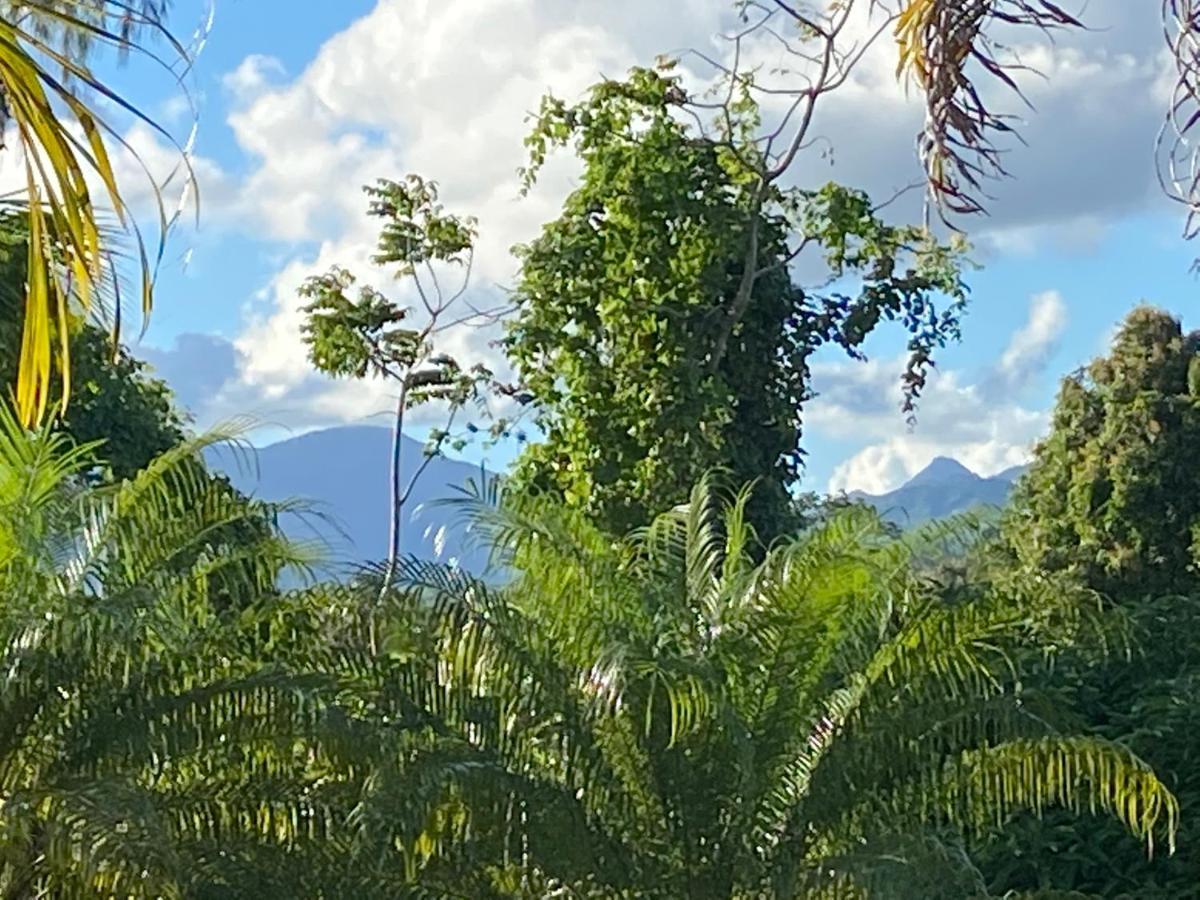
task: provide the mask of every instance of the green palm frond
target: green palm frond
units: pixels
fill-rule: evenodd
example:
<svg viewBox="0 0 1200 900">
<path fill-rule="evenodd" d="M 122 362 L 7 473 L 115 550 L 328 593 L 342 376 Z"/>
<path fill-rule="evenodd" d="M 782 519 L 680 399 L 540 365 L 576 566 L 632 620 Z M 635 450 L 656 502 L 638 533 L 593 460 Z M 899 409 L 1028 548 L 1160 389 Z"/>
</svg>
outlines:
<svg viewBox="0 0 1200 900">
<path fill-rule="evenodd" d="M 311 664 L 330 655 L 311 653 L 320 634 L 297 629 L 309 611 L 303 596 L 280 595 L 273 587 L 280 566 L 303 560 L 275 525 L 274 508 L 241 497 L 206 472 L 199 452 L 220 436 L 208 435 L 161 458 L 131 481 L 96 488 L 79 477 L 91 456 L 72 449 L 48 430 L 26 432 L 11 414 L 0 414 L 0 532 L 31 551 L 0 567 L 0 665 L 6 676 L 0 699 L 0 792 L 5 796 L 0 888 L 14 896 L 189 896 L 192 872 L 210 870 L 215 860 L 196 857 L 214 844 L 259 847 L 265 858 L 340 828 L 353 804 L 344 782 L 355 770 L 338 766 L 350 742 L 333 707 L 344 682 L 332 664 L 324 675 Z"/>
<path fill-rule="evenodd" d="M 1167 852 L 1174 853 L 1179 814 L 1178 803 L 1148 766 L 1122 745 L 1093 738 L 1045 738 L 1035 741 L 1014 741 L 962 754 L 931 782 L 939 793 L 941 810 L 950 821 L 979 830 L 1004 821 L 1016 811 L 1029 810 L 1039 815 L 1049 808 L 1060 807 L 1076 812 L 1109 813 L 1122 822 L 1131 833 L 1145 841 L 1148 853 L 1153 855 L 1158 837 L 1165 840 Z"/>
<path fill-rule="evenodd" d="M 970 527 L 915 541 L 897 540 L 871 511 L 847 510 L 752 562 L 753 537 L 744 526 L 745 495 L 702 483 L 689 503 L 625 540 L 539 497 L 475 496 L 459 506 L 500 549 L 507 577 L 484 580 L 442 563 L 402 559 L 381 594 L 382 571 L 366 566 L 349 585 L 315 585 L 287 595 L 265 591 L 272 566 L 287 558 L 286 542 L 270 528 L 243 545 L 204 551 L 241 513 L 235 496 L 210 497 L 193 449 L 161 459 L 136 480 L 110 489 L 72 490 L 69 473 L 32 493 L 53 512 L 35 532 L 69 534 L 32 566 L 0 568 L 0 587 L 20 600 L 0 609 L 0 671 L 16 673 L 0 696 L 0 791 L 25 803 L 1 824 L 0 884 L 82 896 L 121 891 L 137 896 L 136 865 L 159 896 L 403 896 L 774 897 L 985 896 L 968 851 L 972 841 L 1020 812 L 1061 808 L 1109 813 L 1140 839 L 1173 845 L 1177 802 L 1145 765 L 1122 747 L 1064 732 L 1050 697 L 1024 689 L 1021 677 L 1045 633 L 1081 617 L 1093 598 L 982 571 L 988 578 L 944 602 L 922 568 L 929 553 L 973 546 Z M 61 446 L 41 462 L 14 418 L 5 458 L 53 471 Z M 209 580 L 230 569 L 230 590 L 260 599 L 229 614 L 212 605 Z"/>
<path fill-rule="evenodd" d="M 696 487 L 691 501 L 620 542 L 576 515 L 536 496 L 476 498 L 459 507 L 500 550 L 512 576 L 499 585 L 481 586 L 457 571 L 412 561 L 396 584 L 413 602 L 393 608 L 393 632 L 408 640 L 396 677 L 410 718 L 428 737 L 408 745 L 425 798 L 406 841 L 429 841 L 416 878 L 458 853 L 502 855 L 492 863 L 541 879 L 650 897 L 705 896 L 792 896 L 812 873 L 824 873 L 823 889 L 803 896 L 889 896 L 909 865 L 934 874 L 947 892 L 981 888 L 961 840 L 1021 810 L 1062 806 L 1111 812 L 1136 836 L 1174 835 L 1177 815 L 1174 798 L 1139 760 L 1114 745 L 1061 736 L 1052 703 L 1021 688 L 1022 669 L 1044 634 L 1085 617 L 1092 598 L 1050 585 L 1027 586 L 991 576 L 950 602 L 938 597 L 924 569 L 932 559 L 969 556 L 988 535 L 987 525 L 968 518 L 897 539 L 873 511 L 852 508 L 751 562 L 752 536 L 744 526 L 745 493 L 731 493 L 713 478 Z M 563 808 L 562 834 L 624 852 L 629 883 L 597 875 L 614 850 L 568 865 L 538 839 L 528 817 L 512 819 L 512 809 L 538 809 Z"/>
</svg>

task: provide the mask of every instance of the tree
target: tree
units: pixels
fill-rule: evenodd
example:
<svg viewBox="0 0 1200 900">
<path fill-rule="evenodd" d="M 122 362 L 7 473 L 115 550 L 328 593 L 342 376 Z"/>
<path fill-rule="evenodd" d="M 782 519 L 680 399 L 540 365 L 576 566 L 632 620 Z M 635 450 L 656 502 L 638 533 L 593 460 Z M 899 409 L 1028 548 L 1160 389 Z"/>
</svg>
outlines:
<svg viewBox="0 0 1200 900">
<path fill-rule="evenodd" d="M 1176 802 L 1145 765 L 1121 745 L 1056 732 L 1012 665 L 1014 650 L 1088 621 L 1089 596 L 1051 578 L 1013 590 L 940 600 L 908 567 L 918 545 L 891 539 L 875 514 L 852 509 L 752 562 L 745 490 L 728 502 L 702 483 L 689 502 L 624 540 L 614 540 L 571 509 L 539 498 L 504 496 L 498 507 L 484 500 L 469 507 L 477 531 L 514 577 L 498 587 L 432 563 L 406 562 L 383 647 L 394 672 L 380 681 L 404 687 L 374 714 L 409 724 L 402 763 L 376 783 L 375 796 L 392 802 L 368 817 L 392 842 L 423 855 L 418 884 L 468 896 L 716 897 L 965 897 L 983 890 L 963 844 L 1022 810 L 1103 808 L 1146 842 L 1171 844 Z"/>
<path fill-rule="evenodd" d="M 574 107 L 547 97 L 530 138 L 529 184 L 552 149 L 571 145 L 584 163 L 584 176 L 556 219 L 529 245 L 518 249 L 521 266 L 505 345 L 546 439 L 526 450 L 516 473 L 517 481 L 557 493 L 617 533 L 645 523 L 652 512 L 682 502 L 695 480 L 712 467 L 727 468 L 738 481 L 762 479 L 751 509 L 751 520 L 767 538 L 790 531 L 798 522 L 790 492 L 801 471 L 801 408 L 811 395 L 808 360 L 819 347 L 834 343 L 857 355 L 863 341 L 882 320 L 901 320 L 910 337 L 906 393 L 911 404 L 919 393 L 934 350 L 956 335 L 966 290 L 959 277 L 962 247 L 938 243 L 924 228 L 890 226 L 864 193 L 832 184 L 815 189 L 783 189 L 768 174 L 774 164 L 754 139 L 758 112 L 748 93 L 729 101 L 712 135 L 683 114 L 689 100 L 669 63 L 657 69 L 634 69 L 626 81 L 604 81 Z M 823 253 L 832 283 L 807 289 L 793 283 L 788 266 L 809 248 Z"/>
<path fill-rule="evenodd" d="M 1189 453 L 1200 436 L 1200 334 L 1183 334 L 1178 319 L 1145 305 L 1130 314 L 1115 337 L 1110 353 L 1062 383 L 1049 435 L 1037 448 L 1035 462 L 1016 493 L 1009 531 L 1025 562 L 1031 566 L 1072 573 L 1105 593 L 1117 596 L 1148 596 L 1196 587 L 1200 552 L 1200 479 Z"/>
<path fill-rule="evenodd" d="M 1128 316 L 1113 341 L 1111 352 L 1063 381 L 1049 434 L 1037 447 L 1034 462 L 1016 489 L 1004 527 L 1011 564 L 1054 577 L 1066 576 L 1101 594 L 1112 611 L 1127 618 L 1132 658 L 1083 654 L 1064 661 L 1056 677 L 1085 723 L 1106 736 L 1126 743 L 1154 766 L 1181 799 L 1185 850 L 1175 859 L 1151 867 L 1127 852 L 1110 829 L 1094 828 L 1080 840 L 1060 822 L 1019 834 L 1023 841 L 1044 850 L 1015 860 L 1001 845 L 996 867 L 1013 887 L 1035 886 L 1051 872 L 1071 888 L 1143 898 L 1184 896 L 1193 890 L 1200 856 L 1192 839 L 1194 810 L 1200 809 L 1200 783 L 1195 764 L 1195 711 L 1200 705 L 1200 569 L 1200 479 L 1193 454 L 1200 436 L 1200 333 L 1184 334 L 1176 317 L 1143 305 Z M 1074 863 L 1068 868 L 1059 850 L 1071 845 Z"/>
<path fill-rule="evenodd" d="M 360 287 L 356 299 L 347 295 L 357 279 L 341 267 L 307 280 L 299 292 L 309 302 L 303 309 L 307 319 L 303 329 L 311 360 L 319 371 L 338 377 L 379 377 L 396 382 L 399 387 L 394 418 L 391 466 L 389 478 L 390 514 L 388 567 L 391 571 L 400 555 L 404 505 L 425 468 L 451 437 L 450 428 L 459 409 L 477 395 L 479 386 L 491 378 L 490 370 L 478 364 L 466 370 L 455 358 L 437 349 L 437 340 L 446 330 L 487 316 L 462 300 L 469 283 L 475 233 L 475 221 L 445 213 L 438 202 L 438 185 L 411 174 L 402 184 L 385 180 L 366 190 L 371 199 L 369 214 L 384 219 L 374 263 L 399 266 L 397 277 L 410 279 L 424 310 L 424 323 L 408 328 L 411 310 L 397 305 L 369 286 Z M 449 407 L 447 427 L 434 431 L 425 450 L 425 459 L 405 486 L 401 476 L 402 433 L 408 408 L 433 400 L 445 401 Z M 434 267 L 435 263 L 461 269 L 462 282 L 454 292 L 444 293 Z"/>
<path fill-rule="evenodd" d="M 7 0 L 0 9 L 0 127 L 15 131 L 25 173 L 25 196 L 21 205 L 29 220 L 28 278 L 16 392 L 17 411 L 26 425 L 42 418 L 49 405 L 56 357 L 61 380 L 58 392 L 64 408 L 71 392 L 69 357 L 71 320 L 78 310 L 86 312 L 108 279 L 114 278 L 115 242 L 96 211 L 107 202 L 121 227 L 135 236 L 142 279 L 142 308 L 148 313 L 151 302 L 151 264 L 116 180 L 109 152 L 114 144 L 134 153 L 99 110 L 104 101 L 133 114 L 169 139 L 168 134 L 113 90 L 88 67 L 87 55 L 97 43 L 125 52 L 143 52 L 158 60 L 138 42 L 147 31 L 166 37 L 171 50 L 186 58 L 187 52 L 170 34 L 162 21 L 168 0 Z M 75 88 L 79 85 L 99 98 L 100 104 Z M 160 203 L 160 220 L 165 232 L 168 222 Z"/>
<path fill-rule="evenodd" d="M 46 420 L 51 431 L 76 446 L 89 446 L 87 479 L 94 484 L 119 482 L 132 479 L 161 455 L 187 444 L 188 416 L 176 408 L 170 388 L 99 325 L 85 320 L 73 329 L 70 337 L 71 363 L 75 388 L 73 401 L 65 412 L 57 411 Z M 26 264 L 25 243 L 27 232 L 23 216 L 0 213 L 0 383 L 10 383 L 16 376 Z M 230 551 L 244 545 L 253 546 L 276 531 L 279 522 L 268 515 L 268 506 L 250 506 L 260 517 L 247 516 L 207 534 L 207 551 Z M 193 477 L 207 480 L 211 490 L 232 500 L 240 496 L 226 475 L 212 471 L 201 458 L 185 463 L 194 469 Z M 210 598 L 217 608 L 239 603 L 219 578 L 211 586 Z M 190 559 L 178 568 L 182 578 L 194 561 Z"/>
</svg>

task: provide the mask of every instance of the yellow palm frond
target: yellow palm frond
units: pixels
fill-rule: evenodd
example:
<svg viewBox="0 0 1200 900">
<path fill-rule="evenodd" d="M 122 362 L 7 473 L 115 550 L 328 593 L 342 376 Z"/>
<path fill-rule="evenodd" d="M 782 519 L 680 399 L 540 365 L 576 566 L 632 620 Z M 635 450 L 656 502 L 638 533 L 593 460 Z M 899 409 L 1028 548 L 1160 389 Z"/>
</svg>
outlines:
<svg viewBox="0 0 1200 900">
<path fill-rule="evenodd" d="M 127 24 L 126 4 L 92 1 L 85 3 L 29 3 L 33 19 L 13 14 L 0 20 L 0 114 L 17 137 L 16 148 L 22 155 L 29 212 L 28 283 L 16 396 L 18 416 L 28 426 L 46 415 L 56 356 L 62 373 L 62 403 L 65 408 L 70 396 L 68 337 L 71 317 L 90 308 L 111 257 L 107 238 L 98 223 L 98 206 L 110 207 L 122 229 L 132 231 L 137 239 L 143 315 L 152 307 L 152 266 L 139 232 L 121 192 L 108 146 L 114 141 L 136 155 L 115 130 L 72 86 L 77 84 L 150 125 L 169 141 L 169 135 L 97 78 L 81 59 L 55 47 L 46 35 L 47 22 L 66 33 L 75 32 L 92 41 L 127 50 L 134 46 Z M 164 232 L 167 220 L 159 201 L 159 219 Z M 113 31 L 108 28 L 109 16 L 122 23 Z"/>
</svg>

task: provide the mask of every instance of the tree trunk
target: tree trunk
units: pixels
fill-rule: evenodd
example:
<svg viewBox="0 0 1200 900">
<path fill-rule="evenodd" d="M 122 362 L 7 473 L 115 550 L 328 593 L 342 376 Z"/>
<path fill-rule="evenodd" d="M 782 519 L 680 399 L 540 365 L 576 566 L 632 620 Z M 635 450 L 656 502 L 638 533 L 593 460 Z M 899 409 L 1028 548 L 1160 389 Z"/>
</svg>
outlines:
<svg viewBox="0 0 1200 900">
<path fill-rule="evenodd" d="M 390 470 L 389 503 L 390 514 L 388 559 L 380 594 L 381 598 L 391 586 L 400 552 L 403 534 L 401 472 L 403 437 L 402 430 L 405 416 L 409 383 L 407 376 L 402 382 L 395 413 L 393 428 Z"/>
</svg>

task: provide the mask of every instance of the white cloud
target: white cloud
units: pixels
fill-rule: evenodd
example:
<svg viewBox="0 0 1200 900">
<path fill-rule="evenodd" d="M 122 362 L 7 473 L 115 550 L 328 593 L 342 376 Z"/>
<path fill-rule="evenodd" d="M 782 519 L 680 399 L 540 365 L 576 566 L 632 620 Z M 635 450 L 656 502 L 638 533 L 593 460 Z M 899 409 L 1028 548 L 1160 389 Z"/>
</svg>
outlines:
<svg viewBox="0 0 1200 900">
<path fill-rule="evenodd" d="M 244 402 L 248 395 L 274 407 L 288 404 L 338 420 L 357 418 L 388 403 L 388 386 L 377 383 L 337 384 L 313 377 L 302 347 L 299 287 L 305 278 L 336 264 L 346 266 L 380 289 L 404 299 L 404 289 L 370 266 L 378 225 L 366 217 L 361 185 L 415 171 L 440 182 L 446 208 L 479 218 L 480 237 L 473 269 L 476 299 L 482 306 L 494 303 L 496 286 L 507 283 L 515 272 L 510 246 L 531 237 L 554 215 L 575 171 L 570 159 L 555 160 L 530 198 L 519 199 L 518 167 L 524 162 L 526 118 L 549 89 L 567 98 L 577 97 L 603 73 L 617 74 L 652 55 L 665 24 L 677 16 L 712 27 L 713 0 L 689 0 L 670 11 L 626 0 L 596 10 L 591 20 L 544 0 L 382 2 L 367 16 L 327 42 L 310 65 L 292 81 L 269 83 L 281 70 L 270 58 L 251 57 L 226 79 L 237 103 L 229 121 L 239 145 L 255 162 L 235 197 L 236 219 L 252 224 L 259 235 L 288 245 L 317 243 L 315 251 L 293 252 L 268 284 L 268 309 L 252 316 L 235 342 L 242 361 L 236 389 L 225 392 L 229 402 Z M 496 333 L 478 334 L 464 328 L 442 338 L 465 362 L 483 361 L 499 369 L 503 363 L 489 343 Z M 685 39 L 699 43 L 707 31 L 697 31 Z"/>
<path fill-rule="evenodd" d="M 956 460 L 977 474 L 988 476 L 1027 462 L 1030 457 L 1027 447 L 1000 440 L 955 444 L 947 444 L 934 439 L 897 437 L 880 444 L 869 446 L 838 466 L 831 477 L 828 489 L 831 493 L 858 490 L 874 495 L 884 494 L 894 489 L 927 466 L 937 457 L 946 456 Z M 1037 416 L 1031 420 L 1036 427 L 1034 437 L 1044 424 L 1044 417 Z"/>
<path fill-rule="evenodd" d="M 1060 339 L 1066 328 L 1068 319 L 1066 304 L 1058 291 L 1051 290 L 1036 295 L 1032 298 L 1028 321 L 1012 337 L 996 366 L 996 373 L 1002 389 L 1007 393 L 1020 390 L 1044 369 L 1049 358 L 1057 350 Z"/>
<path fill-rule="evenodd" d="M 980 475 L 990 475 L 1028 460 L 1032 446 L 1048 425 L 1048 412 L 1022 405 L 1019 391 L 1050 365 L 1057 340 L 1067 324 L 1065 304 L 1058 292 L 1048 291 L 1031 297 L 1028 320 L 1013 336 L 1000 359 L 971 382 L 963 372 L 934 370 L 927 383 L 915 427 L 907 430 L 899 410 L 902 396 L 899 378 L 905 358 L 865 362 L 843 361 L 814 365 L 814 382 L 819 393 L 806 412 L 810 434 L 836 439 L 864 441 L 867 445 L 835 469 L 827 486 L 830 492 L 862 490 L 875 495 L 894 489 L 938 456 L 953 457 Z"/>
<path fill-rule="evenodd" d="M 591 4 L 544 0 L 381 0 L 371 12 L 326 41 L 308 67 L 291 74 L 273 56 L 251 55 L 225 77 L 233 136 L 247 159 L 246 174 L 236 179 L 205 160 L 196 161 L 207 220 L 271 243 L 284 257 L 237 340 L 239 370 L 221 396 L 226 401 L 345 421 L 386 406 L 387 390 L 376 383 L 335 384 L 314 376 L 303 355 L 297 289 L 304 278 L 338 262 L 366 276 L 376 228 L 366 215 L 362 184 L 415 171 L 440 181 L 448 209 L 478 216 L 481 226 L 474 281 L 482 294 L 510 281 L 515 269 L 509 246 L 533 236 L 556 213 L 577 169 L 568 158 L 553 162 L 535 194 L 519 201 L 516 169 L 523 161 L 526 118 L 547 90 L 572 100 L 602 75 L 615 76 L 661 52 L 701 46 L 720 56 L 729 47 L 713 37 L 732 7 L 728 0 L 680 0 L 667 4 L 622 0 Z M 1095 241 L 1115 215 L 1146 206 L 1154 191 L 1149 151 L 1164 97 L 1164 63 L 1152 17 L 1125 0 L 1094 0 L 1086 15 L 1095 32 L 1061 36 L 1053 47 L 1025 34 L 1016 42 L 1025 62 L 1049 76 L 1020 78 L 1036 110 L 1021 130 L 1030 147 L 1014 146 L 1009 162 L 1016 179 L 998 184 L 983 244 L 996 253 L 1025 252 L 1047 242 Z M 820 107 L 815 132 L 827 139 L 797 162 L 795 180 L 814 186 L 833 177 L 883 196 L 918 177 L 913 146 L 922 111 L 894 79 L 894 48 L 886 35 L 846 84 Z M 1040 427 L 1038 415 L 1015 406 L 1002 416 L 987 412 L 989 381 L 966 385 L 953 373 L 934 376 L 918 434 L 895 440 L 896 366 L 823 371 L 825 378 L 888 397 L 887 416 L 877 416 L 875 461 L 860 460 L 840 481 L 886 482 L 918 464 L 922 446 L 954 446 L 965 461 L 974 453 L 983 469 L 1006 462 L 1021 435 Z M 989 377 L 1011 379 L 1053 349 L 1053 303 Z M 828 389 L 807 418 L 838 433 L 836 393 Z M 462 332 L 452 337 L 464 354 L 498 362 L 483 336 Z M 765 38 L 747 49 L 746 60 L 770 64 L 782 56 L 777 45 Z M 929 438 L 936 409 L 955 409 L 960 421 L 945 417 L 948 437 Z M 1018 112 L 1019 100 L 1001 93 L 1002 107 Z M 891 210 L 898 218 L 915 212 L 901 202 Z M 831 145 L 833 165 L 818 154 Z"/>
<path fill-rule="evenodd" d="M 250 54 L 235 69 L 225 75 L 222 80 L 223 86 L 233 94 L 235 98 L 244 101 L 252 98 L 266 88 L 272 76 L 283 76 L 286 70 L 282 62 L 276 57 L 262 54 Z"/>
</svg>

